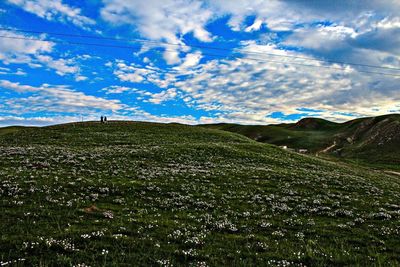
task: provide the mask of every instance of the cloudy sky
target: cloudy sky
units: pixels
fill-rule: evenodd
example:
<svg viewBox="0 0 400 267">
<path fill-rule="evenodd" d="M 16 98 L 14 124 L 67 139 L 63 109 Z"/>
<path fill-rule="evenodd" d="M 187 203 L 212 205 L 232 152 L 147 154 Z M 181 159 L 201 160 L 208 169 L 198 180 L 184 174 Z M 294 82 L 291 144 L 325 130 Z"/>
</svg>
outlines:
<svg viewBox="0 0 400 267">
<path fill-rule="evenodd" d="M 262 0 L 219 0 L 201 1 L 179 0 L 88 0 L 84 1 L 58 0 L 2 0 L 0 5 L 0 125 L 45 125 L 72 121 L 97 119 L 102 114 L 114 119 L 191 123 L 235 122 L 245 124 L 262 124 L 290 122 L 309 116 L 320 117 L 340 122 L 358 117 L 400 112 L 400 0 L 337 0 L 333 1 L 303 0 L 270 1 Z"/>
</svg>

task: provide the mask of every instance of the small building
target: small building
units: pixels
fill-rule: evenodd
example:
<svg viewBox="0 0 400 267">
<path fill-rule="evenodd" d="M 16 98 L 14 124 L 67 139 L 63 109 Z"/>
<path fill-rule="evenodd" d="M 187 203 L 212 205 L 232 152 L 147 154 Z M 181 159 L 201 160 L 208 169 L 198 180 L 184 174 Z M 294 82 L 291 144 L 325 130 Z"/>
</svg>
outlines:
<svg viewBox="0 0 400 267">
<path fill-rule="evenodd" d="M 279 147 L 285 150 L 287 150 L 289 148 L 285 145 Z"/>
<path fill-rule="evenodd" d="M 308 153 L 308 149 L 298 149 L 299 154 L 300 153 L 304 153 L 302 154 Z"/>
</svg>

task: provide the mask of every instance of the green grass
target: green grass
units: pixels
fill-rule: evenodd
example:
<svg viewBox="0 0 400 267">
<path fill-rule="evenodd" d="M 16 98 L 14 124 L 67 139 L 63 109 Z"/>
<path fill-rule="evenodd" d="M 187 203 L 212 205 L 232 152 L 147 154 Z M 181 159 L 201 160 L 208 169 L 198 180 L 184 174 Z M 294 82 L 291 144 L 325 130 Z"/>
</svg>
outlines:
<svg viewBox="0 0 400 267">
<path fill-rule="evenodd" d="M 201 127 L 213 129 L 217 129 L 241 134 L 257 141 L 281 146 L 285 145 L 293 149 L 306 149 L 313 154 L 318 154 L 335 143 L 337 145 L 327 152 L 330 156 L 334 156 L 340 159 L 347 161 L 363 162 L 375 168 L 399 169 L 400 163 L 400 114 L 391 114 L 382 116 L 357 119 L 343 123 L 335 123 L 316 118 L 309 118 L 303 119 L 296 123 L 290 124 L 268 125 L 258 125 L 216 124 L 200 125 Z"/>
<path fill-rule="evenodd" d="M 0 136 L 3 135 L 14 133 L 20 130 L 27 129 L 31 129 L 32 127 L 13 126 L 8 126 L 10 127 L 6 127 L 0 128 Z"/>
<path fill-rule="evenodd" d="M 300 129 L 296 129 L 292 127 L 294 125 L 247 125 L 225 124 L 214 124 L 209 125 L 200 125 L 201 127 L 213 129 L 217 129 L 241 134 L 257 141 L 277 145 L 285 145 L 291 148 L 297 149 L 306 148 L 314 152 L 318 151 L 332 143 L 332 136 L 337 132 L 333 129 L 329 128 L 320 130 Z"/>
<path fill-rule="evenodd" d="M 357 265 L 396 266 L 400 265 L 400 181 L 398 177 L 363 168 L 291 153 L 270 145 L 256 142 L 241 135 L 212 129 L 174 124 L 112 122 L 107 124 L 91 123 L 80 123 L 30 129 L 23 129 L 0 136 L 0 197 L 1 201 L 0 230 L 0 264 L 47 266 L 127 266 L 136 265 L 171 266 L 244 266 L 248 265 L 297 266 Z"/>
</svg>

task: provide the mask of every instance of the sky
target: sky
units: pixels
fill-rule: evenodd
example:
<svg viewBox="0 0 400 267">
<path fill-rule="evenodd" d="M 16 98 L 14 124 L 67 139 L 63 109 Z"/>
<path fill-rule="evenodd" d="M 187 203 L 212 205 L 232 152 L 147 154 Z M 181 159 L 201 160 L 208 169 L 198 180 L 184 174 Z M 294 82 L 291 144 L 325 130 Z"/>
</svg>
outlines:
<svg viewBox="0 0 400 267">
<path fill-rule="evenodd" d="M 111 120 L 130 120 L 185 123 L 190 124 L 213 123 L 269 124 L 294 122 L 304 117 L 318 117 L 340 122 L 360 117 L 400 112 L 400 0 L 338 0 L 334 1 L 300 0 L 273 1 L 255 0 L 224 0 L 202 1 L 180 0 L 89 0 L 83 1 L 61 0 L 2 0 L 0 6 L 0 126 L 17 125 L 46 125 L 85 120 L 97 120 L 102 115 Z"/>
</svg>

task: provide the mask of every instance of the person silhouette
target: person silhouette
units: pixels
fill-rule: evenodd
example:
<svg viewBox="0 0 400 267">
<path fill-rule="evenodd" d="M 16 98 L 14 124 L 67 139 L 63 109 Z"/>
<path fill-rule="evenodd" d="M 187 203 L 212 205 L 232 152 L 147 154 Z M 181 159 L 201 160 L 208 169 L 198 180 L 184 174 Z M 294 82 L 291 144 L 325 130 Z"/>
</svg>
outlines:
<svg viewBox="0 0 400 267">
<path fill-rule="evenodd" d="M 108 122 L 107 121 L 107 117 L 105 116 L 104 116 L 104 123 Z"/>
<path fill-rule="evenodd" d="M 104 121 L 103 116 L 101 116 L 101 123 L 105 122 Z"/>
</svg>

